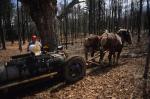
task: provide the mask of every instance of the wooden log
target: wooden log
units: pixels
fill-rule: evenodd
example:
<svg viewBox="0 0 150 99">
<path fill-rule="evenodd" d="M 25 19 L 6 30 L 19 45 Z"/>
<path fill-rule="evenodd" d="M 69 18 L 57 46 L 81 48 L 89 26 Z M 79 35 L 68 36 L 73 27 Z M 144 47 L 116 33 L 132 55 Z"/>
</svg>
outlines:
<svg viewBox="0 0 150 99">
<path fill-rule="evenodd" d="M 90 61 L 99 57 L 100 57 L 99 51 L 97 54 L 96 52 L 96 55 L 88 60 L 86 61 Z M 106 52 L 108 51 L 104 51 L 104 55 Z"/>
<path fill-rule="evenodd" d="M 99 63 L 92 61 L 87 61 L 87 63 L 91 63 L 97 65 L 101 65 Z"/>
<path fill-rule="evenodd" d="M 27 83 L 38 80 L 42 79 L 53 76 L 57 74 L 57 72 L 52 73 L 44 74 L 43 75 L 35 77 L 30 78 L 25 80 L 19 81 L 18 81 L 11 83 L 11 82 L 2 86 L 0 86 L 0 90 L 6 89 L 11 87 L 23 84 Z"/>
<path fill-rule="evenodd" d="M 98 52 L 96 55 L 88 60 L 86 61 L 90 61 L 99 57 L 100 56 Z"/>
<path fill-rule="evenodd" d="M 99 57 L 100 57 L 99 51 L 97 54 L 96 52 L 96 55 L 88 60 L 85 62 L 88 62 L 86 63 L 87 67 L 89 64 L 88 63 L 94 63 L 92 64 L 101 65 L 98 63 L 91 60 L 98 58 Z M 104 51 L 105 54 L 107 51 Z"/>
</svg>

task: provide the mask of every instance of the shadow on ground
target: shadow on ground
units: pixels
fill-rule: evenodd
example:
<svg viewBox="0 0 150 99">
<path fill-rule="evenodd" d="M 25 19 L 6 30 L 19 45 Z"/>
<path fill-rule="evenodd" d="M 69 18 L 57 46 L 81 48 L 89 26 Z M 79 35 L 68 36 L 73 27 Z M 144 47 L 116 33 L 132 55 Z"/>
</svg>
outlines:
<svg viewBox="0 0 150 99">
<path fill-rule="evenodd" d="M 43 91 L 52 90 L 56 90 L 54 89 L 59 88 L 59 90 L 61 85 L 61 87 L 65 86 L 65 82 L 64 84 L 63 79 L 58 76 L 55 76 L 57 77 L 43 79 L 43 80 L 38 81 L 26 84 L 15 87 L 14 87 L 10 89 L 6 92 L 1 92 L 0 95 L 0 99 L 8 99 L 6 98 L 10 99 L 11 96 L 11 99 L 21 98 L 27 96 L 32 96 L 37 93 L 39 93 Z"/>
<path fill-rule="evenodd" d="M 118 64 L 110 65 L 107 63 L 102 64 L 104 65 L 96 66 L 97 68 L 92 70 L 89 74 L 89 75 L 94 76 L 96 76 L 100 74 L 104 74 L 108 72 L 114 68 L 116 68 L 124 65 L 128 63 L 129 62 L 125 61 Z"/>
</svg>

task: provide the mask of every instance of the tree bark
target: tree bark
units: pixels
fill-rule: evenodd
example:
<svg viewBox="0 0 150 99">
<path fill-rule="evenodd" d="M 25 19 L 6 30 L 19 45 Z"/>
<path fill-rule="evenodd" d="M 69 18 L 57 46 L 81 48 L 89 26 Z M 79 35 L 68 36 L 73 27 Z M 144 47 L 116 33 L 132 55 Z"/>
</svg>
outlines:
<svg viewBox="0 0 150 99">
<path fill-rule="evenodd" d="M 148 51 L 148 55 L 147 55 L 145 69 L 144 74 L 144 78 L 147 79 L 148 75 L 149 68 L 150 54 L 150 18 L 149 20 L 150 17 L 149 4 L 148 0 L 147 1 L 147 13 L 148 19 L 147 17 L 149 24 L 148 22 L 149 26 L 149 33 L 148 31 L 149 40 Z"/>
<path fill-rule="evenodd" d="M 65 23 L 65 33 L 64 31 L 65 39 L 65 46 L 67 50 L 68 48 L 68 43 L 67 45 L 68 41 L 68 32 L 69 34 L 68 29 L 68 15 L 65 15 L 64 19 Z M 65 0 L 64 1 L 64 10 L 66 7 L 68 2 Z"/>
<path fill-rule="evenodd" d="M 92 32 L 92 26 L 93 22 L 92 17 L 92 0 L 89 0 L 89 34 L 92 34 L 93 30 Z"/>
<path fill-rule="evenodd" d="M 18 2 L 20 1 L 17 0 L 17 22 L 18 20 L 17 24 L 18 28 L 17 27 L 18 31 L 18 36 L 19 46 L 19 50 L 22 51 L 22 41 L 21 37 L 20 24 L 20 18 L 19 11 L 20 13 L 19 9 L 19 5 Z"/>
<path fill-rule="evenodd" d="M 0 37 L 0 39 L 0 50 L 2 46 L 1 39 Z"/>
<path fill-rule="evenodd" d="M 21 27 L 22 31 L 22 36 L 23 44 L 25 44 L 25 19 L 24 8 L 22 4 L 21 7 L 21 19 L 22 19 L 21 23 L 22 29 Z"/>
<path fill-rule="evenodd" d="M 149 0 L 147 0 L 147 14 L 148 24 L 149 30 L 148 34 L 149 38 L 148 51 L 147 58 L 146 56 L 146 61 L 145 68 L 143 76 L 145 80 L 144 85 L 143 93 L 143 97 L 144 99 L 148 99 L 148 92 L 146 91 L 147 87 L 148 74 L 150 67 L 149 69 L 150 57 L 150 13 Z"/>
<path fill-rule="evenodd" d="M 5 42 L 5 37 L 2 27 L 1 22 L 0 25 L 0 37 L 2 45 L 2 49 L 4 49 L 5 51 L 6 47 Z"/>
<path fill-rule="evenodd" d="M 57 47 L 58 44 L 57 40 L 57 36 L 55 32 L 54 25 L 55 22 L 56 8 L 57 1 L 55 0 L 21 0 L 21 1 L 24 5 L 24 6 L 28 8 L 32 19 L 35 23 L 39 32 L 40 32 L 41 42 L 42 40 L 42 45 L 45 46 L 45 45 L 49 47 L 49 51 L 54 51 Z"/>
<path fill-rule="evenodd" d="M 141 38 L 140 36 L 141 34 L 141 27 L 142 15 L 143 4 L 143 0 L 140 0 L 140 10 L 139 15 L 139 19 L 138 23 L 139 21 L 138 26 L 138 36 L 137 43 L 140 42 Z"/>
</svg>

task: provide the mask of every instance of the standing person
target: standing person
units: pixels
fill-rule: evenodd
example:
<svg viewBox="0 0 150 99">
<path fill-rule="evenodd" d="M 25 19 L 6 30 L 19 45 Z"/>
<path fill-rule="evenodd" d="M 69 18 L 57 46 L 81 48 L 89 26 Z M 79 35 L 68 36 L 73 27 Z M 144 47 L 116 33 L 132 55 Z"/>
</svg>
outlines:
<svg viewBox="0 0 150 99">
<path fill-rule="evenodd" d="M 35 56 L 37 56 L 41 54 L 41 49 L 42 45 L 40 41 L 38 41 L 38 39 L 36 35 L 32 35 L 32 37 L 31 41 L 28 46 L 27 51 L 31 51 L 29 52 L 34 53 Z"/>
</svg>

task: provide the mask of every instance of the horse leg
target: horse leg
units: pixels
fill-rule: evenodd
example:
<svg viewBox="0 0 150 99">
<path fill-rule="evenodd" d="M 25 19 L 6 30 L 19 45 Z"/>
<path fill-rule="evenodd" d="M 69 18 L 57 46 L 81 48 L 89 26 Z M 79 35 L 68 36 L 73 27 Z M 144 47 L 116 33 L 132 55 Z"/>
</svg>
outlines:
<svg viewBox="0 0 150 99">
<path fill-rule="evenodd" d="M 102 63 L 103 61 L 103 57 L 104 59 L 105 54 L 103 50 L 100 50 L 100 55 L 99 62 Z"/>
<path fill-rule="evenodd" d="M 113 64 L 115 64 L 116 58 L 116 53 L 113 53 Z"/>
<path fill-rule="evenodd" d="M 91 57 L 94 57 L 94 54 L 95 52 L 92 48 Z M 92 61 L 95 61 L 95 59 L 92 59 Z"/>
<path fill-rule="evenodd" d="M 113 53 L 111 52 L 110 51 L 108 57 L 109 61 L 109 65 L 112 65 L 112 57 Z"/>
<path fill-rule="evenodd" d="M 84 50 L 86 62 L 88 59 L 88 49 L 86 48 Z"/>
<path fill-rule="evenodd" d="M 120 57 L 120 53 L 122 52 L 118 52 L 117 55 L 116 65 L 117 64 L 118 64 L 119 59 Z"/>
</svg>

